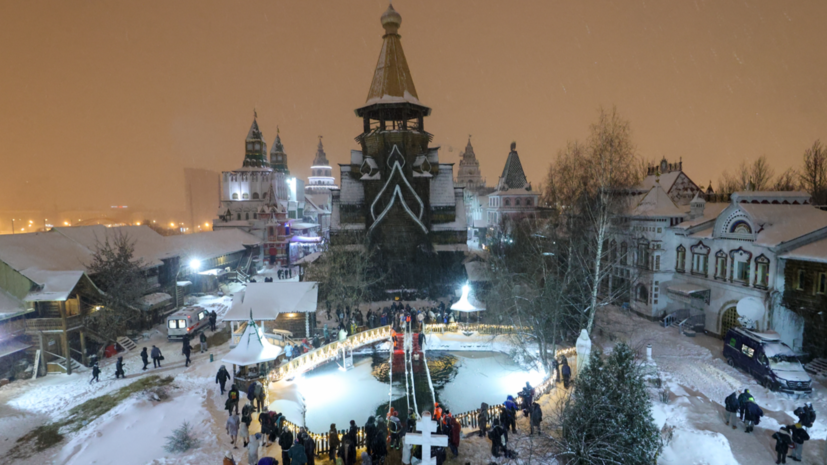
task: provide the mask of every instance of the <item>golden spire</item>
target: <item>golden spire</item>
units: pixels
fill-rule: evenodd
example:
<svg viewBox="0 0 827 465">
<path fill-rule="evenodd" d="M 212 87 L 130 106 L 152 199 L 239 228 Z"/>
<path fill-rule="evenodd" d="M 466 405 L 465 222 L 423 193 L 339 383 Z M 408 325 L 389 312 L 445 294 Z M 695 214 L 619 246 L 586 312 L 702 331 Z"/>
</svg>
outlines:
<svg viewBox="0 0 827 465">
<path fill-rule="evenodd" d="M 381 23 L 386 32 L 383 38 L 383 44 L 367 99 L 366 105 L 378 103 L 395 103 L 408 102 L 420 105 L 417 94 L 405 56 L 402 48 L 398 31 L 402 21 L 401 15 L 395 10 L 391 4 L 381 17 Z"/>
</svg>

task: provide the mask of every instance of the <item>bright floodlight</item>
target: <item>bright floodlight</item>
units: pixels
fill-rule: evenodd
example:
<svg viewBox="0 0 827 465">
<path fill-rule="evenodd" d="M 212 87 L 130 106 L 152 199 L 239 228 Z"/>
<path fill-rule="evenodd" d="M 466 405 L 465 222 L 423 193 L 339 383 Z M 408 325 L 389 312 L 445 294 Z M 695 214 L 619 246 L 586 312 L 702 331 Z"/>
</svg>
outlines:
<svg viewBox="0 0 827 465">
<path fill-rule="evenodd" d="M 469 297 L 470 287 L 466 284 L 462 286 L 462 294 L 460 300 L 455 303 L 451 305 L 450 309 L 453 310 L 463 312 L 473 312 L 478 311 L 485 310 L 485 308 L 481 306 L 477 306 L 473 304 L 469 301 Z"/>
<path fill-rule="evenodd" d="M 197 259 L 192 259 L 189 264 L 189 265 L 192 270 L 196 270 L 200 269 L 201 265 L 201 261 Z"/>
</svg>

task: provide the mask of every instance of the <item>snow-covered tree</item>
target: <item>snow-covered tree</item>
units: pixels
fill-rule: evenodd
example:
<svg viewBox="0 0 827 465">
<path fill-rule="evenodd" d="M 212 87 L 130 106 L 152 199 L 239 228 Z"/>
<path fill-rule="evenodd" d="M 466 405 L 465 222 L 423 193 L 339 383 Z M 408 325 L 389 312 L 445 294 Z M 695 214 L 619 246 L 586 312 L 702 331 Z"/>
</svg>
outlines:
<svg viewBox="0 0 827 465">
<path fill-rule="evenodd" d="M 173 431 L 172 435 L 166 437 L 167 441 L 164 447 L 165 450 L 170 453 L 180 453 L 199 446 L 200 442 L 195 436 L 189 423 L 185 421 L 180 427 Z"/>
<path fill-rule="evenodd" d="M 560 435 L 554 439 L 557 443 L 558 459 L 562 465 L 608 465 L 612 464 L 635 465 L 650 465 L 655 463 L 655 457 L 661 446 L 660 434 L 654 422 L 642 372 L 629 346 L 622 343 L 617 345 L 605 361 L 599 351 L 593 351 L 588 365 L 577 377 L 574 387 L 574 394 L 564 401 L 559 419 Z"/>
</svg>

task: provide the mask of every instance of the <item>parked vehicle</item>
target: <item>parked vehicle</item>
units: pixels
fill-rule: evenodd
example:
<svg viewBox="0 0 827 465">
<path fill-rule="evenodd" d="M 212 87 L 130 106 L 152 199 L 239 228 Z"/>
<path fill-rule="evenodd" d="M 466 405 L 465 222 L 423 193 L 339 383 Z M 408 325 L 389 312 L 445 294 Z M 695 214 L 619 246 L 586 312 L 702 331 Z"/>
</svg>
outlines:
<svg viewBox="0 0 827 465">
<path fill-rule="evenodd" d="M 205 308 L 197 306 L 183 308 L 167 317 L 167 323 L 168 339 L 174 339 L 183 338 L 184 334 L 192 336 L 209 325 L 209 316 L 208 312 Z"/>
<path fill-rule="evenodd" d="M 807 395 L 812 394 L 812 381 L 797 358 L 797 354 L 788 346 L 782 342 L 777 333 L 761 333 L 739 328 L 732 328 L 727 333 L 724 339 L 724 345 L 723 354 L 729 365 L 746 371 L 756 378 L 763 386 L 771 390 L 790 394 Z"/>
</svg>

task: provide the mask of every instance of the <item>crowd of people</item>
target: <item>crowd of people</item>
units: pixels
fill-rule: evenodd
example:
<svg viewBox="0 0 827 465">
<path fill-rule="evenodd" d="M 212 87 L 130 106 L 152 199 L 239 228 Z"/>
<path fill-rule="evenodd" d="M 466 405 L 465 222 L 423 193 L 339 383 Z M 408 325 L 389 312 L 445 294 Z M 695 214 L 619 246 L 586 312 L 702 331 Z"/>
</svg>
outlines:
<svg viewBox="0 0 827 465">
<path fill-rule="evenodd" d="M 786 458 L 796 461 L 802 461 L 802 455 L 805 442 L 811 439 L 807 430 L 812 427 L 817 415 L 811 403 L 807 402 L 806 404 L 796 409 L 793 413 L 799 418 L 796 423 L 780 427 L 780 429 L 771 436 L 776 441 L 775 448 L 777 458 L 775 464 L 786 463 Z M 736 421 L 740 420 L 744 426 L 746 433 L 752 433 L 755 426 L 759 424 L 764 414 L 763 410 L 758 406 L 748 388 L 742 392 L 734 391 L 725 400 L 725 425 L 731 425 L 733 429 L 737 429 Z"/>
</svg>

